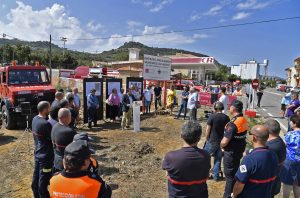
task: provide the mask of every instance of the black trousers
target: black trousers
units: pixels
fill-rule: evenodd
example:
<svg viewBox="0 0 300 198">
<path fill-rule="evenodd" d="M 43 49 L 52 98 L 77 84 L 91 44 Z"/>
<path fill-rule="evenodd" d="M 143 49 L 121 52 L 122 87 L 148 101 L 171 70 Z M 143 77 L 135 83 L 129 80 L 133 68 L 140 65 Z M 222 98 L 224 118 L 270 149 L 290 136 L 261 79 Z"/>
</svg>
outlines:
<svg viewBox="0 0 300 198">
<path fill-rule="evenodd" d="M 97 109 L 94 107 L 88 107 L 88 122 L 95 122 L 93 123 L 97 122 Z"/>
<path fill-rule="evenodd" d="M 233 192 L 233 188 L 235 183 L 235 175 L 239 167 L 241 158 L 242 158 L 243 154 L 243 153 L 245 149 L 242 149 L 242 151 L 235 152 L 231 151 L 224 151 L 223 163 L 224 167 L 224 172 L 226 180 L 225 189 L 224 193 L 223 198 L 231 198 L 231 193 Z"/>
<path fill-rule="evenodd" d="M 263 93 L 257 93 L 257 100 L 258 98 L 257 106 L 260 107 L 260 103 L 262 98 Z"/>
<path fill-rule="evenodd" d="M 115 120 L 118 115 L 119 110 L 119 106 L 117 105 L 112 105 L 114 106 L 110 106 L 110 118 L 111 120 Z"/>
<path fill-rule="evenodd" d="M 158 108 L 158 104 L 161 108 L 162 106 L 161 101 L 161 97 L 156 97 L 155 100 L 155 110 L 159 109 Z"/>
<path fill-rule="evenodd" d="M 35 159 L 34 170 L 32 182 L 32 185 L 31 185 L 34 196 L 34 198 L 50 198 L 50 195 L 48 189 L 48 185 L 49 185 L 52 174 L 52 170 L 53 164 L 52 162 L 43 161 L 41 160 Z"/>
</svg>

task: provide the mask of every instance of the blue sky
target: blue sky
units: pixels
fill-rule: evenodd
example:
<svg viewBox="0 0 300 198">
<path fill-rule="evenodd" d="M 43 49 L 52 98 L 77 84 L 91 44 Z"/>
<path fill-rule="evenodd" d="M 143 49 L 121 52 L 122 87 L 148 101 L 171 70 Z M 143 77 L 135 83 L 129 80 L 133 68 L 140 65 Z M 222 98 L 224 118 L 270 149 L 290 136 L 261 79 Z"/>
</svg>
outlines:
<svg viewBox="0 0 300 198">
<path fill-rule="evenodd" d="M 138 41 L 150 46 L 179 48 L 198 52 L 213 56 L 221 63 L 229 65 L 235 65 L 253 58 L 261 62 L 265 59 L 270 59 L 269 75 L 285 76 L 284 68 L 293 65 L 293 60 L 300 55 L 300 20 L 283 21 L 279 22 L 210 30 L 141 37 L 133 37 L 129 35 L 156 33 L 167 31 L 198 28 L 230 24 L 256 21 L 296 16 L 300 16 L 300 0 L 294 0 L 184 0 L 105 0 L 97 1 L 87 0 L 83 1 L 77 0 L 58 0 L 54 1 L 26 0 L 22 1 L 0 0 L 0 33 L 5 33 L 26 40 L 47 40 L 51 32 L 56 44 L 62 46 L 62 42 L 58 39 L 63 36 L 68 38 L 66 45 L 68 49 L 75 49 L 81 51 L 98 52 L 115 48 L 130 40 Z M 112 39 L 85 41 L 75 40 L 82 38 L 109 37 L 126 35 L 130 37 L 120 39 Z"/>
</svg>

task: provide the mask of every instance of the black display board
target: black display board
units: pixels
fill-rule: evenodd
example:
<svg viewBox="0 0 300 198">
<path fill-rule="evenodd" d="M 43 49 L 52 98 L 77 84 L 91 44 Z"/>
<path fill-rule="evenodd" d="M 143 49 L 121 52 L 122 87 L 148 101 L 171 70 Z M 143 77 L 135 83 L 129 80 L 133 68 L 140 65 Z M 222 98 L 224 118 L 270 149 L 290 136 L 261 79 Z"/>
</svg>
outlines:
<svg viewBox="0 0 300 198">
<path fill-rule="evenodd" d="M 99 103 L 99 108 L 97 112 L 97 120 L 102 120 L 103 118 L 103 79 L 101 78 L 86 78 L 84 79 L 83 80 L 83 90 L 84 108 L 84 123 L 86 123 L 88 122 L 87 109 L 87 97 L 89 93 L 90 95 L 90 90 L 94 88 L 95 90 L 96 88 L 96 96 L 98 97 Z"/>
<path fill-rule="evenodd" d="M 112 79 L 106 79 L 106 99 L 108 99 L 109 95 L 110 95 L 113 88 L 116 88 L 118 92 L 118 94 L 119 94 L 122 87 L 122 79 L 110 78 Z M 106 104 L 106 118 L 107 120 L 110 116 L 110 106 Z M 121 97 L 120 100 L 121 102 Z"/>
<path fill-rule="evenodd" d="M 141 96 L 140 100 L 142 99 L 143 91 L 143 78 L 131 77 L 127 77 L 126 82 L 126 89 L 128 89 L 132 86 L 131 85 L 139 87 L 139 91 Z"/>
</svg>

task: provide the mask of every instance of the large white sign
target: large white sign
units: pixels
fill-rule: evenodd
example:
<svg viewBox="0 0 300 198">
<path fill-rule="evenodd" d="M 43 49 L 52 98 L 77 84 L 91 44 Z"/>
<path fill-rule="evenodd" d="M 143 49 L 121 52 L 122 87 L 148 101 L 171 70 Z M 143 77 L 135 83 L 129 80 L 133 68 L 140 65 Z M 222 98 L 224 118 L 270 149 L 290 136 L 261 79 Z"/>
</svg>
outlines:
<svg viewBox="0 0 300 198">
<path fill-rule="evenodd" d="M 163 81 L 170 80 L 171 70 L 171 60 L 170 58 L 147 55 L 144 55 L 144 65 L 143 76 L 144 80 L 158 80 Z"/>
</svg>

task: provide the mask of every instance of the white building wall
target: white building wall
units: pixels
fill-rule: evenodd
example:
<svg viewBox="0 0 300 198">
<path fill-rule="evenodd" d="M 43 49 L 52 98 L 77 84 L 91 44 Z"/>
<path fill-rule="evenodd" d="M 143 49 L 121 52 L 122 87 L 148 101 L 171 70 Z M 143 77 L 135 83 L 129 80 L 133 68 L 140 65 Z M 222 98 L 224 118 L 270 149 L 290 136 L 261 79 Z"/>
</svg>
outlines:
<svg viewBox="0 0 300 198">
<path fill-rule="evenodd" d="M 241 79 L 257 79 L 259 78 L 259 74 L 260 70 L 259 65 L 257 62 L 253 61 L 248 61 L 250 62 L 239 64 L 241 65 L 235 66 L 231 66 L 231 74 L 234 74 L 241 77 Z"/>
<path fill-rule="evenodd" d="M 297 73 L 296 69 L 294 68 L 296 67 L 291 67 L 290 70 L 291 68 L 291 73 L 290 86 L 294 86 L 293 87 L 297 86 L 297 82 L 295 77 L 294 79 L 294 75 L 298 74 Z"/>
</svg>

